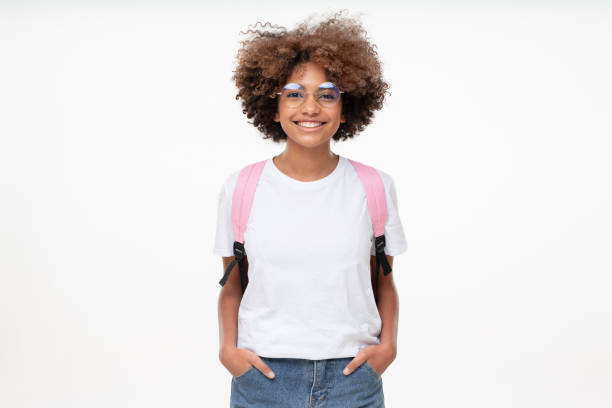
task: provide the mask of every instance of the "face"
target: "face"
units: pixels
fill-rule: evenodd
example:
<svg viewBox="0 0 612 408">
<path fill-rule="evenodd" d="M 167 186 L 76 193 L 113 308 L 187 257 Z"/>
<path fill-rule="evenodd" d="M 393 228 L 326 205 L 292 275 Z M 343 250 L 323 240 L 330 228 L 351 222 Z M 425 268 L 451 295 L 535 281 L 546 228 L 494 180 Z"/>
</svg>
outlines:
<svg viewBox="0 0 612 408">
<path fill-rule="evenodd" d="M 296 108 L 289 108 L 279 100 L 277 111 L 273 121 L 279 122 L 289 141 L 294 142 L 304 147 L 313 147 L 328 143 L 339 127 L 345 120 L 342 114 L 342 95 L 336 105 L 329 107 L 322 106 L 315 100 L 314 93 L 322 83 L 329 81 L 323 68 L 311 62 L 301 64 L 300 71 L 294 70 L 287 80 L 287 83 L 296 83 L 301 85 L 307 93 L 304 102 Z M 297 124 L 302 121 L 310 121 L 323 122 L 321 126 L 316 128 L 304 128 Z"/>
</svg>

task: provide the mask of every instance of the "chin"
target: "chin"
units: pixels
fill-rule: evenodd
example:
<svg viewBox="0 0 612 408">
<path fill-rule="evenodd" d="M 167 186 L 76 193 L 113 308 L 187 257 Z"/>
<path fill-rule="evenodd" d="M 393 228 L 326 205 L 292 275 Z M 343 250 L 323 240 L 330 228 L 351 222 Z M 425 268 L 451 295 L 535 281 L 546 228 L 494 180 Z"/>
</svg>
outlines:
<svg viewBox="0 0 612 408">
<path fill-rule="evenodd" d="M 327 142 L 331 137 L 324 136 L 320 135 L 306 135 L 301 134 L 297 135 L 288 136 L 293 142 L 300 145 L 304 147 L 314 147 L 322 144 Z"/>
</svg>

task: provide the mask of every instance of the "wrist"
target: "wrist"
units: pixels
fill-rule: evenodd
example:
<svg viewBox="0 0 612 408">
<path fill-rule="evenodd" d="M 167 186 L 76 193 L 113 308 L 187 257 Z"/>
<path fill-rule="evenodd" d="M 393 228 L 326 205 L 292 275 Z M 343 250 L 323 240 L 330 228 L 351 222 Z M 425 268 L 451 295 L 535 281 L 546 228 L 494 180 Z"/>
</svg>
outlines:
<svg viewBox="0 0 612 408">
<path fill-rule="evenodd" d="M 394 358 L 396 358 L 395 357 L 397 353 L 397 347 L 395 343 L 393 342 L 382 342 L 378 345 L 388 353 L 388 354 Z"/>
<path fill-rule="evenodd" d="M 219 350 L 219 355 L 225 354 L 229 352 L 235 351 L 238 348 L 234 345 L 230 344 L 225 344 L 221 346 Z"/>
</svg>

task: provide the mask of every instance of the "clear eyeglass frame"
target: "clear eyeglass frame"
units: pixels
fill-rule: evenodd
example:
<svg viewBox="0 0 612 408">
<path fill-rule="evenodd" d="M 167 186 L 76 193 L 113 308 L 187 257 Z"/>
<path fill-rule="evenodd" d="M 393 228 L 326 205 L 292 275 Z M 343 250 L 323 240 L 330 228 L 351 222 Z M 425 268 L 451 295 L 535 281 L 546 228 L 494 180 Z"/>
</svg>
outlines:
<svg viewBox="0 0 612 408">
<path fill-rule="evenodd" d="M 307 96 L 312 91 L 306 91 L 301 85 L 294 83 L 290 83 L 285 86 L 281 92 L 277 92 L 274 96 L 279 96 L 279 102 L 282 102 L 286 104 L 288 108 L 297 108 L 303 104 Z M 316 102 L 323 107 L 331 107 L 336 106 L 340 99 L 341 94 L 345 92 L 340 90 L 339 90 L 337 86 L 330 82 L 325 82 L 320 85 L 314 93 L 315 99 Z M 304 97 L 298 98 L 294 101 L 289 101 L 280 97 L 284 91 L 301 91 Z M 327 94 L 320 94 L 321 91 L 330 90 L 336 90 L 338 95 L 334 100 L 326 102 L 324 99 L 320 100 L 320 96 Z M 331 85 L 322 87 L 321 85 Z M 291 85 L 293 87 L 286 88 Z"/>
</svg>

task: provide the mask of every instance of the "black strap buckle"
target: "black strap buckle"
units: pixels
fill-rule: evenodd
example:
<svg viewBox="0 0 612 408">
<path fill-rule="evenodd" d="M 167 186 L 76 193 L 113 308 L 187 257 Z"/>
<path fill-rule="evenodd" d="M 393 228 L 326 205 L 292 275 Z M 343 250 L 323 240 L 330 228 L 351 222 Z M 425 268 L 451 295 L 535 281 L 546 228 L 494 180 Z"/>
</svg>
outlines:
<svg viewBox="0 0 612 408">
<path fill-rule="evenodd" d="M 244 244 L 237 241 L 234 241 L 233 248 L 234 255 L 236 259 L 236 260 L 241 261 L 244 256 L 245 252 Z"/>
<path fill-rule="evenodd" d="M 379 253 L 384 253 L 384 249 L 386 244 L 386 242 L 384 234 L 375 238 L 375 244 L 376 252 Z"/>
</svg>

